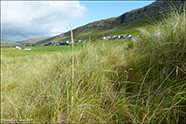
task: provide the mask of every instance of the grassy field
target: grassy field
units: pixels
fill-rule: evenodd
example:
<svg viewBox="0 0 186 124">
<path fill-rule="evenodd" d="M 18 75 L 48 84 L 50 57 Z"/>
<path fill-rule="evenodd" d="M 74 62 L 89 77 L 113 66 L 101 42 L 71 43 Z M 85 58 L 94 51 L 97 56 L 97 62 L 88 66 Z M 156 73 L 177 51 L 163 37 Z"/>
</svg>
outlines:
<svg viewBox="0 0 186 124">
<path fill-rule="evenodd" d="M 144 28 L 138 28 L 138 31 L 143 34 L 137 41 L 125 41 L 119 40 L 95 42 L 75 45 L 73 50 L 71 46 L 35 46 L 31 51 L 27 51 L 10 48 L 1 48 L 1 122 L 8 123 L 15 121 L 23 121 L 27 123 L 163 123 L 171 123 L 184 124 L 186 121 L 186 115 L 185 111 L 186 105 L 186 54 L 185 11 L 180 14 L 176 12 L 172 13 L 162 21 Z"/>
</svg>

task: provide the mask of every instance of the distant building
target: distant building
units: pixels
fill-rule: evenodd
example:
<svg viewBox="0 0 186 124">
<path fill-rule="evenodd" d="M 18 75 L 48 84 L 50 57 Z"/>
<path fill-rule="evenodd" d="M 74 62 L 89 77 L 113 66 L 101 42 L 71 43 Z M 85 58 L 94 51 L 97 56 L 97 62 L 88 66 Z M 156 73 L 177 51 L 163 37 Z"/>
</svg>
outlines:
<svg viewBox="0 0 186 124">
<path fill-rule="evenodd" d="M 16 46 L 17 49 L 22 49 L 18 46 Z"/>
<path fill-rule="evenodd" d="M 106 40 L 108 38 L 106 37 L 102 37 L 103 40 Z"/>
<path fill-rule="evenodd" d="M 26 48 L 23 50 L 31 50 L 31 48 Z"/>
</svg>

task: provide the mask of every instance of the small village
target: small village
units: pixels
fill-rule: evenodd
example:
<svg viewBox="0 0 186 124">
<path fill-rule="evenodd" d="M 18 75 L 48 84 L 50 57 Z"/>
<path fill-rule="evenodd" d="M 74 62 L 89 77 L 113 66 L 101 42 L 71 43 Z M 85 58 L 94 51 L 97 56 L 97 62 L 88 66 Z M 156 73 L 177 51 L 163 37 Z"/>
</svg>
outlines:
<svg viewBox="0 0 186 124">
<path fill-rule="evenodd" d="M 121 40 L 122 39 L 126 39 L 134 41 L 138 38 L 135 36 L 124 34 L 121 35 L 108 36 L 102 37 L 102 38 L 98 40 L 98 42 L 102 40 L 113 40 L 117 39 Z M 65 41 L 63 42 L 50 42 L 46 44 L 43 45 L 45 46 L 49 46 L 50 45 L 54 46 L 63 45 L 68 45 L 72 43 L 73 42 L 71 41 Z M 86 43 L 86 39 L 82 40 L 74 41 L 73 43 Z M 91 40 L 90 42 L 92 42 Z"/>
<path fill-rule="evenodd" d="M 102 40 L 111 40 L 120 39 L 118 40 L 125 39 L 135 41 L 137 38 L 138 37 L 130 35 L 124 34 L 120 35 L 108 36 L 103 37 L 97 41 L 100 42 Z M 63 41 L 57 42 L 51 42 L 43 44 L 41 45 L 44 46 L 52 46 L 67 45 L 72 44 L 72 41 L 68 41 L 69 40 L 62 42 Z M 17 46 L 19 45 L 10 46 L 10 48 L 14 48 L 21 49 L 21 47 L 30 46 L 36 46 L 33 44 L 29 45 L 31 44 L 23 44 L 21 45 Z M 75 39 L 73 43 L 86 43 L 86 39 L 82 40 L 75 41 Z M 27 49 L 29 48 L 25 48 L 24 50 L 31 50 L 31 48 Z M 89 41 L 92 42 L 92 41 L 93 40 Z"/>
</svg>

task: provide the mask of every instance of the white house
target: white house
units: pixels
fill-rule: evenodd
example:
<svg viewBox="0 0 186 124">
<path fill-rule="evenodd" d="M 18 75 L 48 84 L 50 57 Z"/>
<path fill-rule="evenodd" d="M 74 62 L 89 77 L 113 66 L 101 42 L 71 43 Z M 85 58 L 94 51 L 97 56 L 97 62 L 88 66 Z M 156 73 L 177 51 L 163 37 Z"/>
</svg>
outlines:
<svg viewBox="0 0 186 124">
<path fill-rule="evenodd" d="M 106 37 L 102 37 L 103 40 L 106 40 L 108 38 Z"/>
<path fill-rule="evenodd" d="M 18 46 L 16 46 L 17 49 L 22 49 Z"/>
<path fill-rule="evenodd" d="M 119 39 L 121 38 L 121 35 L 119 35 L 115 36 Z"/>
<path fill-rule="evenodd" d="M 31 50 L 31 48 L 26 48 L 23 50 Z"/>
<path fill-rule="evenodd" d="M 107 36 L 106 39 L 106 40 L 110 40 L 111 38 L 111 36 Z"/>
<path fill-rule="evenodd" d="M 129 38 L 133 36 L 132 35 L 128 35 Z"/>
<path fill-rule="evenodd" d="M 116 36 L 112 36 L 112 39 L 118 38 Z"/>
</svg>

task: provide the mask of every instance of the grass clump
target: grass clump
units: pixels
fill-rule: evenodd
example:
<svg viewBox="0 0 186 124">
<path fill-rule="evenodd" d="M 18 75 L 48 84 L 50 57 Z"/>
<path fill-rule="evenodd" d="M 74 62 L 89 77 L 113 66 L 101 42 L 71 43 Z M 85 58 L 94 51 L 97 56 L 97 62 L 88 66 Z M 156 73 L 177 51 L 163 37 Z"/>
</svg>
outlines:
<svg viewBox="0 0 186 124">
<path fill-rule="evenodd" d="M 138 29 L 144 35 L 136 41 L 131 41 L 123 42 L 119 40 L 111 41 L 106 41 L 87 43 L 84 45 L 74 47 L 74 54 L 71 49 L 65 50 L 61 46 L 61 51 L 58 50 L 49 54 L 46 52 L 32 51 L 32 54 L 13 58 L 6 54 L 1 57 L 2 76 L 1 99 L 1 121 L 6 123 L 5 119 L 26 119 L 33 119 L 34 123 L 38 122 L 47 123 L 185 123 L 185 97 L 186 85 L 185 87 L 186 73 L 186 53 L 185 16 L 185 11 L 180 14 L 176 12 L 172 13 L 168 18 L 165 18 L 163 22 L 159 22 L 154 25 L 144 29 Z M 74 74 L 73 85 L 71 76 L 72 72 L 72 59 L 74 55 Z"/>
<path fill-rule="evenodd" d="M 186 49 L 185 18 L 185 9 L 180 15 L 177 11 L 173 12 L 161 22 L 157 22 L 155 26 L 149 26 L 149 29 L 139 29 L 143 35 L 138 41 L 134 43 L 135 47 L 132 54 L 128 56 L 128 59 L 132 58 L 132 56 L 136 56 L 135 60 L 130 61 L 128 69 L 132 63 L 133 71 L 132 75 L 137 75 L 130 78 L 129 80 L 136 82 L 141 81 L 141 85 L 132 85 L 128 91 L 133 92 L 136 90 L 137 96 L 134 112 L 136 114 L 136 118 L 132 121 L 135 122 L 138 120 L 142 120 L 139 122 L 148 123 L 185 123 L 185 92 L 186 66 Z M 141 114 L 139 111 L 143 111 L 143 115 L 140 119 Z M 142 104 L 146 104 L 145 106 Z"/>
</svg>

